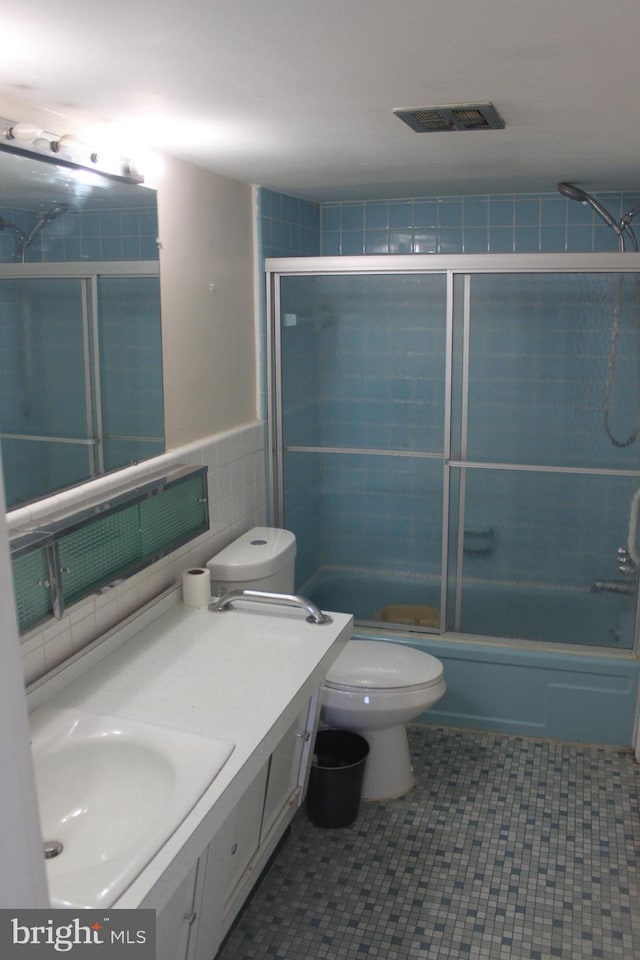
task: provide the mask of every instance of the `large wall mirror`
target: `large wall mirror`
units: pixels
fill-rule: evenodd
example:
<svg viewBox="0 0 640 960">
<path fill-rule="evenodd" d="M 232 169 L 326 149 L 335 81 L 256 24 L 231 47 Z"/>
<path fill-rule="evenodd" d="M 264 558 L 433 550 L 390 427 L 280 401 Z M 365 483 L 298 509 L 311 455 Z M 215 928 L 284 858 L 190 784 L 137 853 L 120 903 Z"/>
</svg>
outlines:
<svg viewBox="0 0 640 960">
<path fill-rule="evenodd" d="M 145 186 L 79 166 L 0 147 L 0 437 L 7 506 L 10 510 L 125 465 L 160 454 L 164 449 L 161 336 L 156 193 Z"/>
</svg>

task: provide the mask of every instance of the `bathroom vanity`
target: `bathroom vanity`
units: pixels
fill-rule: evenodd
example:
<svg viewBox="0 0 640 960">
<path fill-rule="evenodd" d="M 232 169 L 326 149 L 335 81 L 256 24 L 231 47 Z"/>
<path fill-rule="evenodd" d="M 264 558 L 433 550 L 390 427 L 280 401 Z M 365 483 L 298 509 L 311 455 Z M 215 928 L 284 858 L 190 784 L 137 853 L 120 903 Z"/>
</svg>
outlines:
<svg viewBox="0 0 640 960">
<path fill-rule="evenodd" d="M 147 907 L 157 910 L 157 960 L 211 960 L 261 871 L 276 848 L 305 794 L 319 709 L 319 688 L 326 672 L 352 635 L 352 617 L 336 613 L 327 625 L 309 624 L 303 610 L 238 604 L 224 614 L 182 605 L 177 588 L 144 610 L 63 669 L 29 689 L 29 705 L 36 727 L 39 715 L 65 710 L 141 724 L 194 737 L 212 738 L 233 746 L 222 766 L 187 813 L 122 890 L 93 906 L 130 908 Z M 47 863 L 53 905 L 65 905 L 65 852 Z M 149 817 L 160 800 L 160 792 L 149 799 Z M 90 906 L 73 900 L 68 906 Z M 80 865 L 90 872 L 93 864 Z"/>
</svg>

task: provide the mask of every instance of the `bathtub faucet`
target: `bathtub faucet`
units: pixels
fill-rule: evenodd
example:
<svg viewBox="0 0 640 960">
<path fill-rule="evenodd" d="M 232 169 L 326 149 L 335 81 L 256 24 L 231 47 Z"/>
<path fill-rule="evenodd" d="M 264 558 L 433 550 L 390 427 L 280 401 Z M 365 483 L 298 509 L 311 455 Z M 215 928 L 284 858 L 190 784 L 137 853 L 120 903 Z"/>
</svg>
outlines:
<svg viewBox="0 0 640 960">
<path fill-rule="evenodd" d="M 324 624 L 332 622 L 330 617 L 325 614 L 311 601 L 304 597 L 297 595 L 245 589 L 230 592 L 215 600 L 209 606 L 209 610 L 213 612 L 222 612 L 232 608 L 232 601 L 237 600 L 248 601 L 260 603 L 299 607 L 308 613 L 307 621 L 316 624 Z"/>
<path fill-rule="evenodd" d="M 628 547 L 622 546 L 617 549 L 618 568 L 621 572 L 632 576 L 638 572 L 638 568 L 629 554 Z"/>
<path fill-rule="evenodd" d="M 636 591 L 636 584 L 634 581 L 622 580 L 595 580 L 591 587 L 591 593 L 611 593 L 620 595 L 631 596 L 635 595 Z"/>
</svg>

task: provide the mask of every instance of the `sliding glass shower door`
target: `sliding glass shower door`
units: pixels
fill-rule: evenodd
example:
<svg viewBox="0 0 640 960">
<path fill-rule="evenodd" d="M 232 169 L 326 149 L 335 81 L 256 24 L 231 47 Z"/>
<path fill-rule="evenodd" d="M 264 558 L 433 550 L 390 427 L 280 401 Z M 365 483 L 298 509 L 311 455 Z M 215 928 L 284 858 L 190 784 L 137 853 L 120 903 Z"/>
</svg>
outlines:
<svg viewBox="0 0 640 960">
<path fill-rule="evenodd" d="M 283 509 L 285 525 L 298 534 L 297 575 L 303 589 L 322 602 L 325 596 L 364 620 L 396 618 L 398 608 L 419 607 L 439 623 L 442 550 L 443 475 L 446 435 L 447 280 L 444 275 L 283 277 L 280 291 L 281 323 L 279 338 L 282 362 Z"/>
<path fill-rule="evenodd" d="M 638 373 L 640 305 L 637 277 L 626 258 L 615 257 L 616 271 L 603 269 L 596 255 L 572 258 L 572 269 L 559 271 L 559 258 L 504 258 L 505 269 L 487 269 L 486 258 L 360 258 L 346 258 L 343 270 L 313 260 L 313 272 L 302 273 L 294 261 L 273 261 L 273 425 L 275 520 L 297 533 L 297 587 L 326 608 L 353 612 L 359 622 L 413 630 L 622 648 L 633 647 L 638 571 L 629 549 L 629 507 L 640 482 Z"/>
<path fill-rule="evenodd" d="M 457 474 L 458 499 L 450 528 L 451 546 L 464 523 L 465 549 L 457 553 L 455 569 L 455 603 L 448 609 L 447 622 L 450 629 L 483 635 L 631 648 L 638 573 L 617 550 L 626 551 L 630 502 L 638 483 L 638 443 L 630 442 L 638 422 L 638 326 L 640 314 L 635 274 L 530 272 L 465 276 L 460 353 L 453 360 L 460 372 L 462 398 L 459 441 L 451 456 L 451 472 Z"/>
</svg>

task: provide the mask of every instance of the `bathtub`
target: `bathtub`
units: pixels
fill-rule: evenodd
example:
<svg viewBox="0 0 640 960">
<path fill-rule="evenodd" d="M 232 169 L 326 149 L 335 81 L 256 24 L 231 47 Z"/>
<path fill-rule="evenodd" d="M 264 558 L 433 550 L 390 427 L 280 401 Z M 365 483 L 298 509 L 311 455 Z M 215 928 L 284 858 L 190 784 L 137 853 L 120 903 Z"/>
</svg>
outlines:
<svg viewBox="0 0 640 960">
<path fill-rule="evenodd" d="M 419 723 L 475 729 L 629 748 L 634 740 L 639 698 L 640 659 L 631 651 L 634 597 L 592 593 L 587 589 L 556 589 L 474 581 L 465 584 L 460 630 L 443 632 L 398 628 L 375 620 L 375 613 L 387 604 L 439 605 L 440 589 L 438 583 L 373 575 L 362 570 L 322 570 L 299 587 L 323 609 L 354 613 L 357 620 L 353 638 L 382 640 L 411 646 L 438 657 L 443 663 L 448 691 L 438 704 L 418 719 Z"/>
<path fill-rule="evenodd" d="M 623 650 L 632 648 L 633 642 L 634 597 L 590 592 L 590 588 L 560 588 L 480 581 L 470 581 L 464 584 L 461 618 L 456 633 L 485 637 L 539 641 Z M 436 582 L 420 581 L 407 578 L 393 578 L 353 571 L 323 571 L 309 579 L 301 588 L 301 592 L 312 599 L 320 608 L 353 613 L 358 622 L 371 622 L 385 605 L 428 605 L 436 608 L 440 606 L 440 585 Z M 455 609 L 448 609 L 448 625 L 453 629 Z"/>
</svg>

